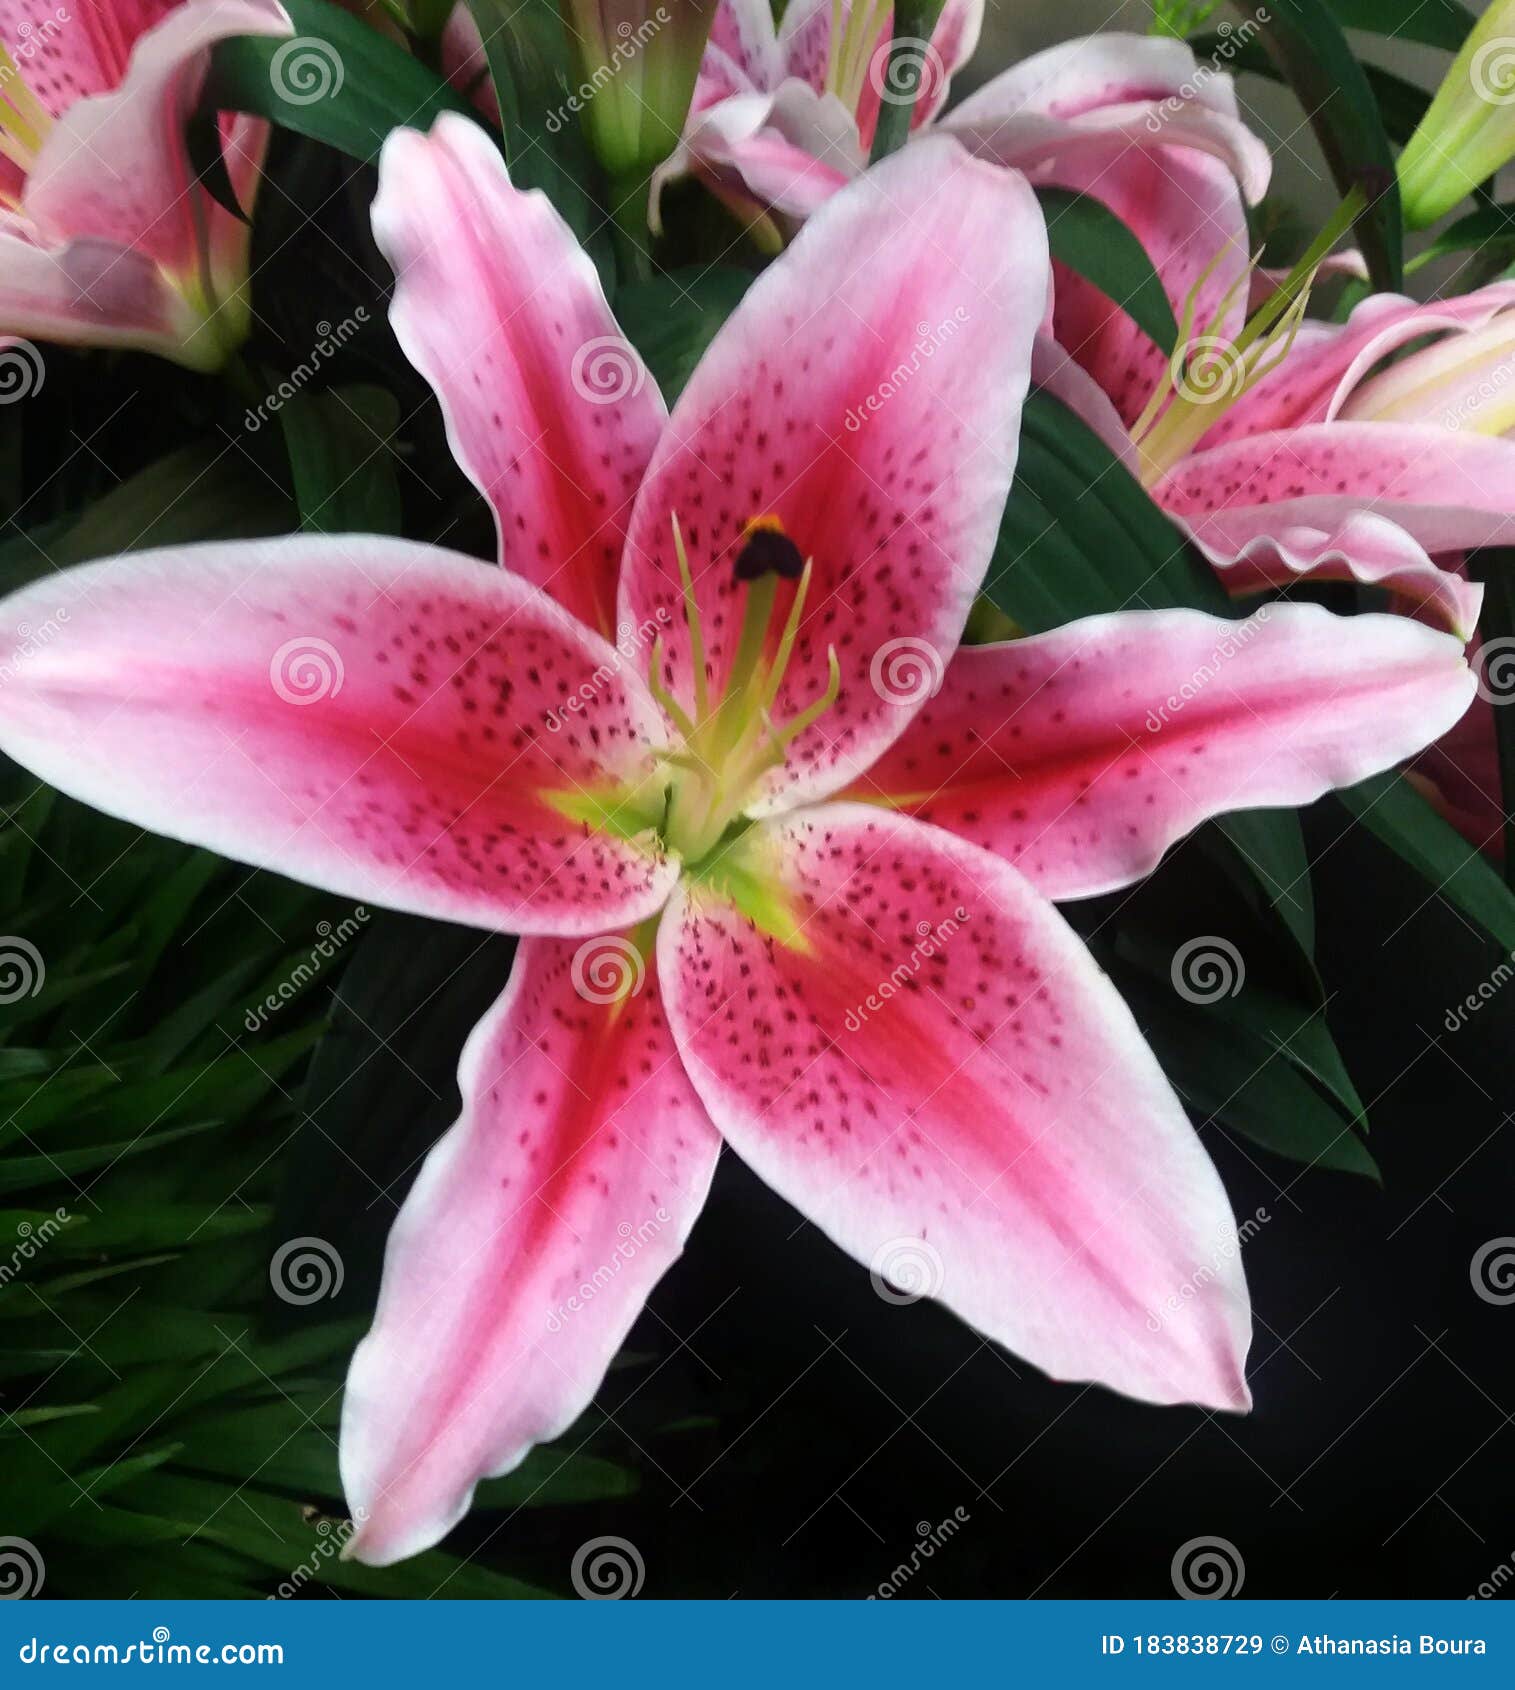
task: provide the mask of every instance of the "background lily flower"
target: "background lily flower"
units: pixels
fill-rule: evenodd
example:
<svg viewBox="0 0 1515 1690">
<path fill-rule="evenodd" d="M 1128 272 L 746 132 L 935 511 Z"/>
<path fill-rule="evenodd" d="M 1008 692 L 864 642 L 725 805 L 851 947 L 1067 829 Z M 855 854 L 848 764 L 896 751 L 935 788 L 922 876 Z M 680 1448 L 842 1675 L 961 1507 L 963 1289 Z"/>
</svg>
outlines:
<svg viewBox="0 0 1515 1690">
<path fill-rule="evenodd" d="M 1116 33 L 1072 41 L 1033 56 L 995 77 L 943 118 L 951 81 L 978 45 L 983 0 L 947 0 L 930 43 L 918 44 L 922 87 L 910 118 L 915 132 L 945 127 L 972 151 L 1041 180 L 1063 181 L 1068 173 L 1120 196 L 1115 210 L 1140 209 L 1144 222 L 1165 221 L 1192 238 L 1218 188 L 1215 179 L 1240 181 L 1249 203 L 1262 197 L 1271 170 L 1267 151 L 1239 119 L 1230 76 L 1198 65 L 1191 49 L 1178 40 Z M 774 211 L 790 221 L 802 218 L 866 166 L 882 100 L 893 97 L 886 70 L 893 9 L 888 6 L 794 0 L 775 29 L 768 0 L 722 0 L 711 32 L 682 145 L 654 180 L 653 216 L 665 183 L 691 171 L 746 220 Z M 1219 170 L 1182 162 L 1185 151 L 1219 160 Z M 1155 173 L 1149 151 L 1169 167 Z"/>
<path fill-rule="evenodd" d="M 1346 324 L 1281 319 L 1249 348 L 1241 329 L 1248 292 L 1267 301 L 1248 273 L 1241 206 L 1216 204 L 1212 260 L 1196 286 L 1191 254 L 1180 259 L 1147 227 L 1136 225 L 1189 332 L 1168 361 L 1120 307 L 1078 278 L 1058 273 L 1052 329 L 1069 360 L 1044 347 L 1038 371 L 1117 450 L 1238 593 L 1287 584 L 1301 576 L 1353 580 L 1391 590 L 1406 606 L 1468 637 L 1476 622 L 1483 590 L 1456 572 L 1463 550 L 1515 540 L 1515 284 L 1500 282 L 1463 296 L 1421 304 L 1398 295 L 1373 296 L 1359 304 Z"/>
<path fill-rule="evenodd" d="M 1424 228 L 1438 219 L 1515 157 L 1515 0 L 1494 0 L 1475 24 L 1397 162 L 1403 215 L 1408 228 Z"/>
<path fill-rule="evenodd" d="M 214 43 L 233 35 L 288 35 L 291 23 L 275 0 L 79 0 L 56 19 L 19 0 L 0 2 L 0 333 L 74 344 L 144 347 L 192 368 L 214 369 L 245 336 L 250 315 L 246 291 L 249 229 L 195 183 L 183 129 L 198 100 Z M 231 184 L 243 209 L 251 207 L 266 139 L 265 123 L 229 114 L 221 121 L 221 144 Z"/>
<path fill-rule="evenodd" d="M 386 143 L 374 229 L 397 274 L 394 328 L 441 398 L 456 455 L 495 509 L 505 569 L 400 540 L 313 536 L 137 555 L 89 566 L 12 596 L 8 619 L 67 608 L 67 635 L 15 660 L 0 745 L 62 789 L 133 820 L 378 904 L 523 933 L 510 982 L 463 1052 L 461 1117 L 429 1157 L 392 1231 L 375 1325 L 353 1358 L 341 1453 L 358 1557 L 384 1564 L 435 1542 L 463 1515 L 479 1478 L 508 1470 L 578 1417 L 702 1207 L 722 1140 L 845 1250 L 875 1267 L 901 1244 L 929 1253 L 941 1302 L 1059 1379 L 1094 1379 L 1143 1400 L 1245 1409 L 1250 1312 L 1226 1193 L 1130 1013 L 1050 901 L 1127 885 L 1198 820 L 1235 807 L 1300 803 L 1401 760 L 1458 719 L 1474 689 L 1458 640 L 1405 619 L 1274 605 L 1245 625 L 1181 611 L 1100 616 L 1037 638 L 956 653 L 1007 496 L 1049 270 L 1040 215 L 1025 182 L 940 139 L 906 148 L 825 205 L 721 328 L 671 414 L 617 330 L 590 263 L 540 194 L 518 192 L 482 130 L 450 116 Z M 292 706 L 280 668 L 303 649 L 326 664 L 319 698 Z M 926 322 L 958 326 L 900 380 Z M 1163 705 L 1211 669 L 1214 678 L 1180 709 Z"/>
</svg>

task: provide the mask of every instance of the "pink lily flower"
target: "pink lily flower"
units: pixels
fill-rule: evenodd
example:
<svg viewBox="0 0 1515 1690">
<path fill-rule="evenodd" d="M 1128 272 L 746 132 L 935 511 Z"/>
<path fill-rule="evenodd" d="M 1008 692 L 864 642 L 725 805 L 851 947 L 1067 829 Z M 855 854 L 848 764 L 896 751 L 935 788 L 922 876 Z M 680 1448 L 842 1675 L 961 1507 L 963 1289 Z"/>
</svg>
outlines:
<svg viewBox="0 0 1515 1690">
<path fill-rule="evenodd" d="M 0 334 L 73 344 L 146 348 L 194 369 L 215 369 L 247 333 L 248 228 L 194 182 L 183 129 L 200 96 L 213 45 L 233 35 L 290 35 L 290 20 L 275 0 L 79 0 L 48 11 L 32 0 L 0 0 Z M 232 187 L 245 211 L 256 190 L 267 125 L 230 113 L 221 120 L 222 149 Z"/>
<path fill-rule="evenodd" d="M 1188 231 L 1206 220 L 1218 178 L 1239 180 L 1250 203 L 1262 197 L 1271 170 L 1267 150 L 1239 119 L 1230 76 L 1199 66 L 1190 48 L 1179 40 L 1119 33 L 1074 40 L 1033 56 L 997 76 L 944 117 L 951 80 L 977 47 L 983 0 L 947 0 L 930 42 L 915 44 L 922 86 L 910 120 L 917 135 L 944 128 L 977 154 L 1041 180 L 1058 164 L 1103 184 L 1114 175 L 1137 204 L 1148 203 L 1151 171 L 1142 154 L 1179 159 L 1147 213 Z M 768 0 L 720 0 L 680 147 L 653 178 L 652 221 L 657 229 L 659 197 L 667 182 L 693 172 L 741 218 L 762 227 L 769 212 L 790 223 L 801 219 L 865 168 L 883 101 L 896 96 L 887 72 L 893 8 L 884 0 L 791 0 L 776 28 Z"/>
<path fill-rule="evenodd" d="M 1499 282 L 1464 296 L 1422 303 L 1397 295 L 1370 296 L 1341 325 L 1302 319 L 1298 307 L 1268 326 L 1247 317 L 1248 302 L 1270 309 L 1273 278 L 1254 273 L 1247 258 L 1245 217 L 1239 194 L 1224 191 L 1210 204 L 1205 225 L 1178 241 L 1133 198 L 1122 175 L 1094 187 L 1142 240 L 1181 319 L 1182 340 L 1169 361 L 1121 308 L 1079 277 L 1057 268 L 1052 332 L 1059 347 L 1041 346 L 1037 373 L 1121 455 L 1237 594 L 1286 585 L 1300 578 L 1347 579 L 1386 588 L 1408 609 L 1470 637 L 1483 593 L 1457 571 L 1463 550 L 1515 542 L 1515 389 L 1508 377 L 1515 351 L 1515 283 Z M 1329 258 L 1321 269 L 1358 270 L 1358 254 Z"/>
<path fill-rule="evenodd" d="M 590 263 L 541 194 L 518 192 L 481 129 L 452 116 L 387 141 L 373 224 L 396 273 L 394 329 L 441 399 L 456 457 L 495 509 L 503 568 L 392 538 L 312 536 L 137 555 L 88 566 L 16 593 L 0 614 L 17 623 L 68 608 L 68 637 L 25 652 L 6 687 L 0 746 L 50 782 L 111 812 L 368 902 L 524 934 L 505 992 L 469 1038 L 461 1063 L 462 1118 L 432 1150 L 393 1227 L 374 1327 L 354 1357 L 344 1409 L 341 1460 L 359 1558 L 386 1564 L 435 1543 L 463 1516 L 479 1478 L 507 1471 L 578 1418 L 703 1205 L 723 1141 L 843 1249 L 883 1277 L 913 1259 L 949 1309 L 1059 1379 L 1095 1380 L 1143 1401 L 1247 1409 L 1248 1298 L 1225 1190 L 1128 1010 L 1051 902 L 1129 884 L 1200 819 L 1238 807 L 1303 803 L 1405 758 L 1460 717 L 1474 687 L 1458 640 L 1409 620 L 1278 604 L 1244 624 L 1178 611 L 1101 616 L 1034 639 L 957 651 L 1006 500 L 1048 274 L 1043 224 L 1027 184 L 942 138 L 907 147 L 823 206 L 722 327 L 671 414 L 615 325 Z M 923 358 L 921 324 L 955 324 Z"/>
</svg>

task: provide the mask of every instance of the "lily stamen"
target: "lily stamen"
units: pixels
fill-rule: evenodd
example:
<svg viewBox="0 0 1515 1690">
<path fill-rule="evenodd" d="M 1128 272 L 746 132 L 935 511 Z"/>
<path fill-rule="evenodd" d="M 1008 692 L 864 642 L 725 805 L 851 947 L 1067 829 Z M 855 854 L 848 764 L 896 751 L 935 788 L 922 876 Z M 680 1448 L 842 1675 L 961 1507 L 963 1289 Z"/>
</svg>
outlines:
<svg viewBox="0 0 1515 1690">
<path fill-rule="evenodd" d="M 1225 412 L 1269 374 L 1291 350 L 1305 314 L 1311 289 L 1321 263 L 1365 207 L 1365 195 L 1359 187 L 1350 192 L 1310 248 L 1231 342 L 1215 333 L 1249 278 L 1256 261 L 1228 289 L 1207 324 L 1205 334 L 1193 336 L 1200 293 L 1225 253 L 1225 249 L 1207 266 L 1188 293 L 1180 323 L 1179 342 L 1167 374 L 1130 432 L 1139 453 L 1142 483 L 1151 488 L 1192 451 Z"/>
<path fill-rule="evenodd" d="M 664 650 L 661 637 L 653 643 L 648 687 L 684 740 L 682 747 L 659 754 L 659 764 L 672 778 L 664 833 L 669 844 L 693 864 L 715 847 L 750 798 L 752 788 L 769 770 L 782 765 L 794 740 L 834 705 L 841 691 L 840 663 L 834 647 L 828 647 L 828 682 L 821 695 L 784 722 L 771 715 L 795 651 L 813 576 L 813 560 L 804 560 L 776 516 L 766 515 L 750 520 L 734 570 L 747 595 L 734 654 L 717 699 L 712 701 L 706 673 L 706 649 L 689 560 L 676 516 L 672 528 L 689 634 L 694 696 L 693 714 L 673 696 L 663 677 Z M 775 643 L 773 636 L 780 580 L 796 582 Z"/>
</svg>

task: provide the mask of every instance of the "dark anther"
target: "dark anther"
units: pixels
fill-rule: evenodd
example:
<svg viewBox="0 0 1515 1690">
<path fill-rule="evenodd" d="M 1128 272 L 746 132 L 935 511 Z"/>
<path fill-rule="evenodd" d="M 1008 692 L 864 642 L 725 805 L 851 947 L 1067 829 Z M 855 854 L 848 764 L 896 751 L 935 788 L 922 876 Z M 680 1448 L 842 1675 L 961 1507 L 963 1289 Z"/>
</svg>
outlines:
<svg viewBox="0 0 1515 1690">
<path fill-rule="evenodd" d="M 735 575 L 738 581 L 753 581 L 771 572 L 790 580 L 800 578 L 804 569 L 804 558 L 799 549 L 786 533 L 777 517 L 763 516 L 748 522 L 745 532 L 745 543 L 736 560 Z"/>
</svg>

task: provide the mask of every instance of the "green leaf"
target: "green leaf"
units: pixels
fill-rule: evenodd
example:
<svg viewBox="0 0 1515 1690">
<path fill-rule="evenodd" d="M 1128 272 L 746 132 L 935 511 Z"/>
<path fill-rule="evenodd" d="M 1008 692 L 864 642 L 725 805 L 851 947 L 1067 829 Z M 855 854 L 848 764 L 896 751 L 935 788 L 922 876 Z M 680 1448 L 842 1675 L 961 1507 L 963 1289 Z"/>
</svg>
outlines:
<svg viewBox="0 0 1515 1690">
<path fill-rule="evenodd" d="M 1379 1178 L 1376 1164 L 1352 1126 L 1298 1062 L 1243 1017 L 1205 1019 L 1209 1006 L 1190 1005 L 1147 975 L 1117 969 L 1116 982 L 1161 1061 L 1164 1070 L 1199 1123 L 1213 1118 L 1272 1152 L 1305 1165 Z"/>
<path fill-rule="evenodd" d="M 1468 915 L 1504 947 L 1515 952 L 1515 895 L 1480 853 L 1434 811 L 1430 804 L 1401 776 L 1386 773 L 1338 793 L 1335 797 L 1366 827 L 1421 875 L 1439 895 Z"/>
<path fill-rule="evenodd" d="M 9 550 L 2 578 L 8 591 L 61 568 L 106 556 L 205 540 L 259 537 L 288 531 L 294 522 L 294 510 L 262 474 L 251 470 L 241 458 L 220 444 L 184 447 L 126 480 L 76 518 L 61 535 L 48 537 L 46 544 Z"/>
<path fill-rule="evenodd" d="M 1214 574 L 1111 451 L 1079 418 L 1048 394 L 1033 391 L 1026 404 L 1016 474 L 984 588 L 991 601 L 1026 631 L 1041 632 L 1086 615 L 1125 609 L 1193 606 L 1224 617 L 1236 614 Z"/>
<path fill-rule="evenodd" d="M 1323 0 L 1271 0 L 1261 33 L 1265 46 L 1309 118 L 1341 194 L 1360 186 L 1369 204 L 1356 223 L 1356 233 L 1376 288 L 1399 292 L 1403 279 L 1403 229 L 1394 157 L 1378 105 L 1361 66 Z"/>
<path fill-rule="evenodd" d="M 1172 356 L 1180 332 L 1170 302 L 1148 254 L 1126 224 L 1098 200 L 1088 195 L 1057 187 L 1039 187 L 1035 190 L 1045 217 L 1052 256 L 1092 284 L 1129 315 L 1166 356 Z"/>
<path fill-rule="evenodd" d="M 280 1238 L 316 1236 L 335 1246 L 347 1269 L 337 1310 L 371 1308 L 384 1244 L 395 1207 L 426 1150 L 455 1119 L 460 1103 L 456 1081 L 458 1058 L 470 1030 L 506 985 L 515 942 L 505 937 L 379 911 L 355 946 L 335 1012 L 310 1068 L 302 1097 L 303 1122 L 286 1154 L 286 1178 L 273 1231 Z M 351 1198 L 355 1180 L 358 1188 L 383 1199 L 355 1206 Z"/>
<path fill-rule="evenodd" d="M 1458 0 L 1325 0 L 1326 7 L 1341 26 L 1415 42 L 1457 52 L 1474 26 L 1474 14 Z"/>
<path fill-rule="evenodd" d="M 740 301 L 754 277 L 732 266 L 679 270 L 621 287 L 616 296 L 616 315 L 621 326 L 657 382 L 665 400 L 671 407 L 718 330 Z"/>
<path fill-rule="evenodd" d="M 1515 260 L 1515 202 L 1482 206 L 1459 219 L 1437 235 L 1415 256 L 1406 269 L 1413 272 L 1436 259 L 1453 253 L 1471 250 L 1485 251 L 1491 259 Z"/>
<path fill-rule="evenodd" d="M 216 46 L 202 104 L 210 108 L 246 112 L 335 148 L 366 163 L 376 160 L 386 136 L 397 127 L 427 129 L 443 111 L 470 112 L 466 104 L 445 82 L 394 41 L 327 0 L 283 0 L 294 27 L 293 38 L 235 37 Z"/>
<path fill-rule="evenodd" d="M 402 531 L 401 501 L 392 442 L 401 422 L 398 403 L 387 390 L 369 384 L 321 391 L 302 390 L 280 408 L 278 415 L 288 451 L 302 529 L 329 534 L 369 533 L 395 535 Z"/>
<path fill-rule="evenodd" d="M 600 173 L 575 111 L 568 104 L 576 82 L 562 23 L 555 7 L 534 6 L 521 0 L 466 0 L 481 32 L 501 114 L 505 154 L 516 186 L 541 188 L 593 257 L 607 286 L 613 286 L 614 272 L 604 220 L 587 185 L 599 182 Z"/>
</svg>

